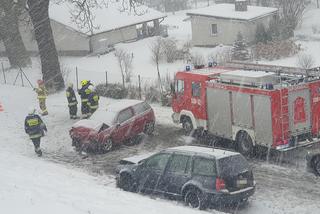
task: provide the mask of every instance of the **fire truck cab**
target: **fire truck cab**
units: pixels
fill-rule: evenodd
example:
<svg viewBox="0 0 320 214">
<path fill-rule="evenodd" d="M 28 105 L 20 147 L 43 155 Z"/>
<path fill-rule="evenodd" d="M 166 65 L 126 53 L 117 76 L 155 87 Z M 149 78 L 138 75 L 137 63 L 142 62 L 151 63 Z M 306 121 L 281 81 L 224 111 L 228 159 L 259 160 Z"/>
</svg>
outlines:
<svg viewBox="0 0 320 214">
<path fill-rule="evenodd" d="M 175 123 L 181 123 L 184 130 L 188 133 L 198 129 L 204 130 L 212 135 L 235 142 L 239 151 L 244 154 L 249 154 L 255 145 L 260 145 L 275 149 L 282 151 L 286 151 L 297 147 L 309 145 L 315 142 L 319 134 L 320 126 L 320 81 L 318 77 L 307 77 L 295 74 L 283 74 L 265 71 L 258 71 L 239 69 L 232 67 L 221 67 L 217 66 L 194 70 L 177 72 L 175 78 L 172 105 L 173 113 L 172 118 Z"/>
</svg>

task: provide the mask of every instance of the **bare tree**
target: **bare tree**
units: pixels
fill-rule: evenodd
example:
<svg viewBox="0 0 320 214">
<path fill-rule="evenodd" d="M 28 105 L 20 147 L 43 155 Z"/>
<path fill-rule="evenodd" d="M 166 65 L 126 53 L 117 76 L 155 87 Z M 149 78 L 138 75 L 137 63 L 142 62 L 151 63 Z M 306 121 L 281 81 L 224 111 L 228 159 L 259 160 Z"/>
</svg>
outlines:
<svg viewBox="0 0 320 214">
<path fill-rule="evenodd" d="M 6 50 L 6 54 L 9 60 L 11 67 L 24 67 L 31 64 L 31 60 L 24 45 L 19 29 L 19 18 L 22 14 L 26 12 L 24 8 L 26 2 L 22 0 L 21 1 L 5 0 L 0 0 L 0 40 L 2 40 Z"/>
<path fill-rule="evenodd" d="M 309 2 L 308 0 L 277 0 L 280 10 L 280 14 L 282 22 L 283 21 L 282 25 L 283 24 L 289 32 L 287 33 L 291 36 L 293 36 L 293 32 L 294 30 L 302 20 L 302 17 Z"/>
<path fill-rule="evenodd" d="M 117 59 L 121 74 L 123 87 L 125 87 L 125 83 L 127 83 L 131 81 L 132 73 L 132 64 L 133 58 L 132 54 L 129 53 L 121 49 L 116 49 L 114 53 L 114 54 Z"/>
<path fill-rule="evenodd" d="M 170 63 L 174 62 L 176 60 L 177 56 L 178 49 L 177 45 L 177 41 L 171 38 L 166 38 L 168 39 L 163 39 L 161 43 L 162 45 L 163 53 L 165 57 L 167 62 Z"/>
<path fill-rule="evenodd" d="M 297 65 L 300 67 L 304 69 L 309 69 L 313 67 L 315 63 L 315 60 L 313 56 L 309 54 L 299 54 L 297 60 Z"/>
<path fill-rule="evenodd" d="M 151 52 L 151 56 L 152 60 L 156 65 L 158 75 L 158 79 L 160 87 L 160 92 L 162 93 L 163 90 L 162 89 L 161 79 L 159 67 L 160 60 L 163 58 L 162 41 L 161 37 L 158 37 L 152 44 L 150 47 Z"/>
<path fill-rule="evenodd" d="M 205 59 L 203 55 L 199 53 L 194 53 L 193 55 L 192 53 L 191 59 L 191 63 L 196 67 L 200 67 L 205 65 L 206 63 L 205 64 Z"/>
<path fill-rule="evenodd" d="M 61 71 L 57 52 L 50 23 L 49 14 L 49 0 L 27 0 L 28 10 L 31 20 L 33 25 L 35 38 L 37 42 L 39 51 L 42 69 L 43 79 L 47 88 L 52 92 L 55 92 L 64 89 L 64 82 Z"/>
</svg>

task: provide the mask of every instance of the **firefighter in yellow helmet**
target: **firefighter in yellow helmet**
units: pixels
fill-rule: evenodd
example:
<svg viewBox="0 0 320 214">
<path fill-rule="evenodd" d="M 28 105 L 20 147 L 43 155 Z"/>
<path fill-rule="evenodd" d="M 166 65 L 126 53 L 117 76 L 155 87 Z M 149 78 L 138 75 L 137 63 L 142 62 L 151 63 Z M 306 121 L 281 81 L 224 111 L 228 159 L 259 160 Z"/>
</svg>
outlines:
<svg viewBox="0 0 320 214">
<path fill-rule="evenodd" d="M 81 102 L 81 109 L 82 117 L 84 118 L 88 118 L 90 115 L 90 110 L 88 104 L 88 96 L 89 96 L 91 92 L 88 88 L 91 85 L 90 81 L 86 80 L 82 80 L 81 83 L 81 88 L 78 92 L 79 96 L 80 94 Z"/>
<path fill-rule="evenodd" d="M 42 112 L 43 117 L 44 115 L 48 115 L 47 106 L 46 108 L 46 103 L 47 93 L 48 93 L 45 87 L 44 82 L 43 80 L 39 80 L 37 81 L 38 85 L 38 88 L 34 88 L 35 92 L 36 90 L 38 100 L 39 102 L 39 106 Z"/>
<path fill-rule="evenodd" d="M 99 105 L 99 96 L 95 91 L 93 86 L 91 84 L 88 88 L 90 91 L 90 95 L 88 97 L 88 104 L 90 111 L 90 116 L 98 109 Z"/>
</svg>

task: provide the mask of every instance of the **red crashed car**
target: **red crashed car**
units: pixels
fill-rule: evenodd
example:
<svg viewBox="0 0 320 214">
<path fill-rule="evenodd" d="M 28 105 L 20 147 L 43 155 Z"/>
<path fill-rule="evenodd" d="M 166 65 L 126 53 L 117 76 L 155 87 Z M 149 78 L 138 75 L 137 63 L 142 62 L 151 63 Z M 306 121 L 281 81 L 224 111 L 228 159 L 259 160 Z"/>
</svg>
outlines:
<svg viewBox="0 0 320 214">
<path fill-rule="evenodd" d="M 131 100 L 125 99 L 108 105 L 106 109 L 100 108 L 88 119 L 77 121 L 72 127 L 70 131 L 70 136 L 72 140 L 72 145 L 76 147 L 76 149 L 105 153 L 111 150 L 114 145 L 121 144 L 127 142 L 133 142 L 133 139 L 137 137 L 140 133 L 152 134 L 154 130 L 155 120 L 154 111 L 148 103 L 138 100 Z"/>
</svg>

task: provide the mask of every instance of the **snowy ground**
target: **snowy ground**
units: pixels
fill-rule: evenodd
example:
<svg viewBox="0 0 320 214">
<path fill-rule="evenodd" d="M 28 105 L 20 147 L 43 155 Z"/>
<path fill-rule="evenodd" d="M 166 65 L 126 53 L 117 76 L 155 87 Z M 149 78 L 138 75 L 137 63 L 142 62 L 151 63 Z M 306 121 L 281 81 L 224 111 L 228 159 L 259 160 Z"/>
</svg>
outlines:
<svg viewBox="0 0 320 214">
<path fill-rule="evenodd" d="M 43 141 L 44 157 L 40 159 L 34 155 L 33 146 L 23 130 L 23 120 L 27 113 L 27 106 L 36 105 L 37 101 L 34 93 L 30 87 L 13 86 L 0 84 L 0 99 L 5 111 L 0 113 L 0 142 L 1 146 L 0 155 L 0 207 L 1 213 L 125 213 L 160 213 L 195 213 L 194 210 L 184 207 L 182 203 L 138 194 L 126 193 L 115 188 L 114 181 L 114 167 L 119 159 L 130 155 L 139 154 L 151 151 L 157 151 L 170 146 L 181 145 L 192 141 L 192 139 L 183 137 L 179 127 L 172 124 L 170 116 L 172 109 L 153 105 L 157 118 L 157 128 L 155 136 L 146 138 L 141 144 L 133 147 L 122 147 L 106 155 L 91 156 L 86 159 L 82 159 L 73 151 L 68 134 L 68 130 L 74 121 L 68 120 L 65 94 L 61 93 L 49 96 L 48 102 L 49 116 L 43 118 L 48 127 L 49 131 Z M 268 163 L 258 160 L 251 160 L 257 182 L 257 192 L 250 200 L 249 205 L 238 210 L 209 210 L 210 213 L 228 212 L 246 214 L 288 214 L 320 214 L 320 179 L 305 171 L 305 163 L 302 158 L 292 163 L 280 166 L 274 162 Z M 112 53 L 98 57 L 94 56 L 80 57 L 61 57 L 62 66 L 66 72 L 66 80 L 75 82 L 75 67 L 79 70 L 79 79 L 90 79 L 95 83 L 105 82 L 105 71 L 108 71 L 108 82 L 121 82 L 117 63 Z M 150 38 L 136 42 L 116 45 L 134 54 L 134 82 L 140 74 L 143 82 L 150 82 L 155 81 L 157 77 L 155 67 L 151 62 L 149 47 L 156 38 Z M 181 44 L 191 38 L 190 23 L 186 19 L 184 12 L 180 12 L 170 16 L 165 20 L 169 27 L 169 35 L 178 39 Z M 306 53 L 312 54 L 315 58 L 316 62 L 320 64 L 320 42 L 312 37 L 305 40 L 298 39 Z M 320 15 L 319 10 L 313 10 L 305 15 L 305 21 L 298 33 L 308 32 L 318 22 L 311 18 Z M 24 69 L 32 84 L 41 77 L 38 59 L 34 58 L 32 68 Z M 184 61 L 171 64 L 161 63 L 160 67 L 162 75 L 171 74 L 184 67 Z M 266 63 L 295 66 L 296 56 L 290 58 Z M 205 56 L 218 50 L 218 48 L 193 48 L 192 52 L 200 52 Z M 12 85 L 17 74 L 15 71 L 6 71 L 7 81 Z M 103 103 L 113 102 L 109 99 L 103 99 Z M 16 82 L 21 85 L 20 76 Z M 0 83 L 4 81 L 0 74 Z M 29 85 L 24 78 L 24 85 Z"/>
<path fill-rule="evenodd" d="M 118 160 L 127 156 L 160 150 L 167 147 L 186 144 L 190 140 L 182 135 L 180 128 L 170 123 L 170 108 L 166 108 L 155 105 L 154 107 L 158 120 L 155 136 L 146 138 L 140 145 L 128 147 L 123 146 L 108 154 L 93 156 L 83 160 L 73 151 L 68 134 L 68 130 L 73 122 L 69 120 L 64 93 L 49 96 L 48 102 L 49 114 L 44 120 L 48 127 L 47 136 L 43 138 L 42 147 L 44 151 L 43 159 L 36 157 L 33 151 L 33 146 L 23 130 L 23 120 L 27 112 L 26 107 L 35 103 L 34 92 L 30 89 L 19 87 L 0 85 L 0 99 L 5 111 L 0 113 L 0 140 L 2 148 L 0 152 L 0 171 L 3 172 L 0 181 L 2 185 L 0 189 L 0 207 L 4 210 L 13 213 L 19 213 L 24 210 L 28 213 L 41 213 L 44 208 L 53 213 L 100 213 L 104 212 L 117 213 L 126 213 L 128 208 L 133 213 L 143 213 L 147 211 L 153 213 L 163 213 L 164 208 L 166 212 L 193 213 L 192 209 L 187 208 L 180 202 L 137 194 L 126 193 L 115 188 L 114 181 L 114 169 Z M 306 172 L 303 160 L 299 165 L 291 164 L 280 166 L 274 163 L 268 164 L 255 159 L 250 162 L 254 168 L 255 177 L 258 185 L 256 194 L 251 198 L 249 205 L 236 210 L 224 209 L 218 212 L 254 214 L 258 212 L 263 214 L 276 213 L 282 214 L 287 213 L 320 213 L 320 206 L 318 202 L 320 198 L 320 181 L 313 175 Z M 18 95 L 20 99 L 12 99 L 11 93 Z M 109 103 L 114 101 L 104 98 L 103 103 Z M 213 209 L 206 212 L 219 213 Z M 20 206 L 13 206 L 18 201 Z"/>
</svg>

